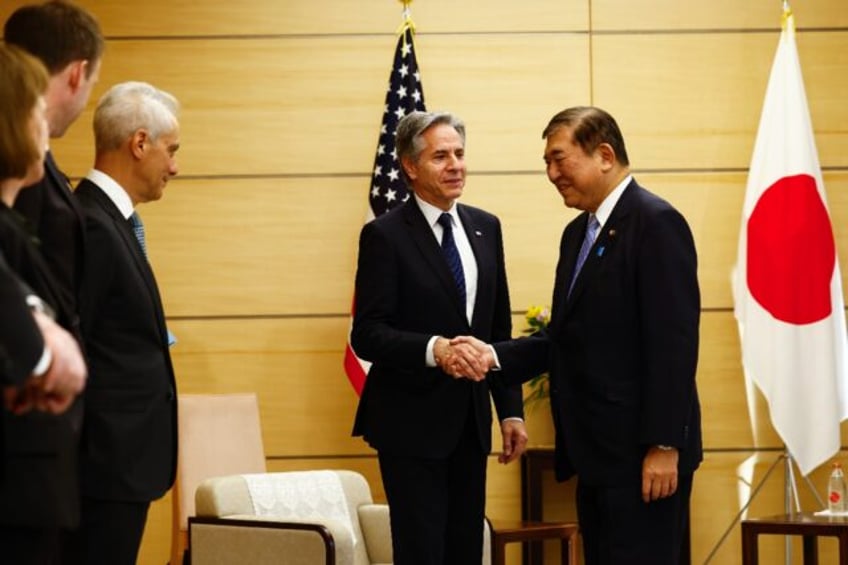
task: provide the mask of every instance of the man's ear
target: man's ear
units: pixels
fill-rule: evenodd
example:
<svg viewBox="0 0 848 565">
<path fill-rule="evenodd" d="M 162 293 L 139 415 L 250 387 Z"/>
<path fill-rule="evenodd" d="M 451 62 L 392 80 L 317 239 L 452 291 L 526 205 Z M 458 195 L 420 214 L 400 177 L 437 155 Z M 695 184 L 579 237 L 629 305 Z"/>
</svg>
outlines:
<svg viewBox="0 0 848 565">
<path fill-rule="evenodd" d="M 596 149 L 596 153 L 600 159 L 602 171 L 607 171 L 613 167 L 616 161 L 616 157 L 615 152 L 611 145 L 607 143 L 601 143 Z"/>
<path fill-rule="evenodd" d="M 87 75 L 89 61 L 82 59 L 70 62 L 66 68 L 68 85 L 73 93 L 74 92 L 78 91 Z"/>
<path fill-rule="evenodd" d="M 143 128 L 135 131 L 131 137 L 129 142 L 130 144 L 130 150 L 134 157 L 139 160 L 143 158 L 146 152 L 149 139 L 149 133 Z"/>
</svg>

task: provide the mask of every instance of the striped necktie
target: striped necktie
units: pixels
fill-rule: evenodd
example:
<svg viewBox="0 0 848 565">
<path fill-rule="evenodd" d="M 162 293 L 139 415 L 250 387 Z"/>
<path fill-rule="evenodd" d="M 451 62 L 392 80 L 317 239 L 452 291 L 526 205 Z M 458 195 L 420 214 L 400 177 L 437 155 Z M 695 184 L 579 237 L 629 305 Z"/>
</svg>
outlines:
<svg viewBox="0 0 848 565">
<path fill-rule="evenodd" d="M 145 257 L 147 257 L 147 254 L 145 238 L 144 227 L 141 219 L 137 212 L 133 212 L 129 219 L 131 225 L 137 240 Z"/>
<path fill-rule="evenodd" d="M 442 252 L 446 260 L 455 281 L 462 305 L 466 305 L 466 292 L 464 272 L 458 249 L 454 239 L 452 227 L 452 219 L 449 213 L 442 213 L 437 222 L 443 227 L 443 235 L 441 245 Z"/>
</svg>

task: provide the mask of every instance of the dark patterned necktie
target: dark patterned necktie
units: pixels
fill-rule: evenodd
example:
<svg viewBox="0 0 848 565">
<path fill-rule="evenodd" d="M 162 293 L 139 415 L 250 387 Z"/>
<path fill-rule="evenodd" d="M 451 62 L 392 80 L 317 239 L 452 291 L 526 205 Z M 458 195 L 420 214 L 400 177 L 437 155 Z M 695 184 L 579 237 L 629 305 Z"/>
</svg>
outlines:
<svg viewBox="0 0 848 565">
<path fill-rule="evenodd" d="M 569 298 L 576 281 L 576 280 L 594 242 L 600 226 L 599 222 L 594 214 L 590 214 L 585 236 L 579 251 L 568 292 Z"/>
<path fill-rule="evenodd" d="M 140 217 L 137 212 L 133 212 L 129 219 L 129 221 L 133 229 L 136 238 L 145 257 L 147 257 L 146 245 L 145 240 L 144 227 Z"/>
<path fill-rule="evenodd" d="M 453 234 L 451 217 L 449 213 L 444 213 L 439 217 L 438 222 L 443 227 L 443 235 L 441 244 L 441 248 L 454 279 L 463 305 L 466 303 L 466 293 L 464 272 L 458 249 L 455 242 Z"/>
</svg>

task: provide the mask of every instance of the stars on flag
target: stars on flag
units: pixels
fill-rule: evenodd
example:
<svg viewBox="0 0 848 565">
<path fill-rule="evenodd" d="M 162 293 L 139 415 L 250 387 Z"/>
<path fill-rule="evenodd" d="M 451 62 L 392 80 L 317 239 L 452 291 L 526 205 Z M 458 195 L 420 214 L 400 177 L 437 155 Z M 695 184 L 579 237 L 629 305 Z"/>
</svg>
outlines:
<svg viewBox="0 0 848 565">
<path fill-rule="evenodd" d="M 409 192 L 403 179 L 395 148 L 395 132 L 398 122 L 409 113 L 415 110 L 425 111 L 424 98 L 411 30 L 407 27 L 399 37 L 396 48 L 386 96 L 383 115 L 376 152 L 368 203 L 375 218 L 409 199 Z"/>
</svg>

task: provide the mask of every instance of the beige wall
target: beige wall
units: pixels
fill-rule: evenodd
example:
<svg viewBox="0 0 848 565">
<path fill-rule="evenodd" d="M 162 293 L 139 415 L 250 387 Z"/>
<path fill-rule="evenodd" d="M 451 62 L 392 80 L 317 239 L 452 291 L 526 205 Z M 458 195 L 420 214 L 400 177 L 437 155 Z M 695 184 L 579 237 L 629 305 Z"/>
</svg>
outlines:
<svg viewBox="0 0 848 565">
<path fill-rule="evenodd" d="M 173 350 L 181 392 L 258 391 L 269 467 L 276 470 L 328 467 L 355 468 L 365 473 L 379 499 L 383 495 L 373 453 L 362 441 L 348 437 L 357 400 L 342 371 L 359 229 L 365 216 L 367 189 L 401 5 L 394 0 L 241 0 L 152 0 L 145 2 L 91 0 L 80 2 L 98 15 L 108 39 L 106 59 L 91 105 L 110 84 L 129 79 L 147 80 L 175 94 L 183 102 L 181 176 L 169 185 L 164 200 L 141 209 L 148 227 L 148 245 L 172 328 L 181 341 Z M 704 311 L 699 375 L 707 455 L 693 492 L 693 563 L 703 562 L 740 507 L 741 463 L 756 454 L 753 481 L 760 480 L 782 446 L 762 405 L 756 442 L 748 421 L 729 281 L 735 254 L 745 181 L 769 70 L 779 35 L 780 2 L 645 0 L 552 0 L 468 2 L 421 0 L 411 6 L 419 32 L 416 44 L 428 109 L 452 109 L 467 121 L 469 178 L 464 201 L 486 208 L 502 217 L 516 329 L 523 327 L 520 312 L 530 304 L 549 302 L 559 232 L 572 215 L 549 186 L 542 170 L 540 131 L 553 113 L 572 104 L 597 104 L 615 114 L 625 135 L 637 179 L 677 205 L 690 221 L 698 245 Z M 848 11 L 843 0 L 797 1 L 798 45 L 844 275 L 848 270 Z M 73 177 L 83 176 L 92 162 L 91 107 L 54 148 L 59 161 Z M 491 459 L 488 514 L 498 518 L 519 517 L 519 467 L 501 467 Z M 167 561 L 171 505 L 167 498 L 153 506 L 139 562 L 152 565 Z M 557 485 L 546 483 L 548 518 L 573 517 L 572 484 Z M 783 478 L 776 472 L 752 508 L 752 516 L 782 511 Z M 530 416 L 531 442 L 541 446 L 552 441 L 544 408 Z M 712 562 L 730 564 L 741 562 L 738 526 Z M 777 562 L 782 541 L 763 538 L 764 562 Z M 2 20 L 20 2 L 0 0 Z M 824 559 L 831 559 L 836 544 L 822 543 Z M 821 488 L 826 478 L 821 470 L 811 478 Z"/>
</svg>

